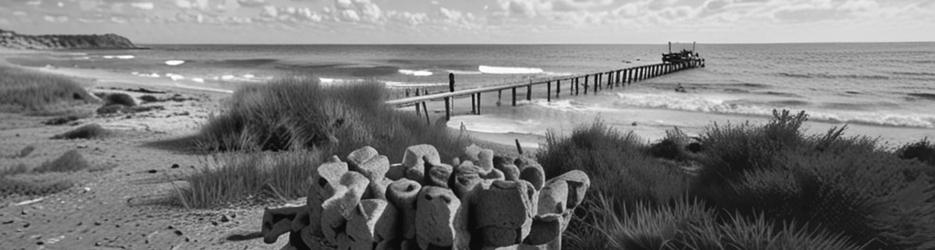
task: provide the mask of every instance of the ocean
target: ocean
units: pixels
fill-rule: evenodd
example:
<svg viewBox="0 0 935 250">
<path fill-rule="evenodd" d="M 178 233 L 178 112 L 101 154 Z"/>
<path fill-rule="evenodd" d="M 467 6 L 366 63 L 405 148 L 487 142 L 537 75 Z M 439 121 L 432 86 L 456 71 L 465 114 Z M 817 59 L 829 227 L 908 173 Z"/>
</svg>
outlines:
<svg viewBox="0 0 935 250">
<path fill-rule="evenodd" d="M 721 124 L 765 121 L 775 109 L 804 110 L 811 116 L 811 132 L 820 133 L 832 126 L 849 125 L 852 135 L 862 134 L 889 142 L 902 143 L 935 136 L 935 43 L 831 43 L 825 44 L 698 44 L 696 49 L 706 60 L 707 67 L 684 71 L 640 82 L 627 87 L 585 96 L 567 96 L 546 103 L 544 94 L 538 93 L 532 101 L 521 101 L 519 107 L 493 108 L 498 105 L 509 106 L 506 93 L 499 105 L 495 96 L 485 97 L 483 115 L 469 115 L 462 105 L 448 126 L 483 132 L 543 135 L 549 131 L 566 132 L 574 127 L 598 120 L 625 131 L 633 130 L 649 140 L 661 137 L 666 130 L 676 127 L 697 135 L 714 122 Z M 276 77 L 294 75 L 313 75 L 326 84 L 366 81 L 378 82 L 397 89 L 414 88 L 445 89 L 449 73 L 455 73 L 458 89 L 462 89 L 617 69 L 661 62 L 661 54 L 669 49 L 661 45 L 145 45 L 149 50 L 105 50 L 69 51 L 9 60 L 22 66 L 94 69 L 125 75 L 131 78 L 167 81 L 182 87 L 231 90 L 243 84 L 261 84 Z M 687 94 L 672 91 L 678 85 L 685 86 Z M 688 48 L 691 44 L 677 44 L 674 49 Z"/>
</svg>

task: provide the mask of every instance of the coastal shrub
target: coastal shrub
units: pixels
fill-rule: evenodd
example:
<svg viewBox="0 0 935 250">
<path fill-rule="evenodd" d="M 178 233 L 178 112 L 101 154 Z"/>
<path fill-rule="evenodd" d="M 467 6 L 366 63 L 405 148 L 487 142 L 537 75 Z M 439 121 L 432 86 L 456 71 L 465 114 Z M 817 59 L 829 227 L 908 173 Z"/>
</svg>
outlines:
<svg viewBox="0 0 935 250">
<path fill-rule="evenodd" d="M 9 112 L 35 114 L 43 114 L 56 112 L 68 108 L 74 104 L 79 104 L 91 102 L 95 100 L 80 84 L 71 79 L 65 77 L 18 68 L 4 66 L 0 66 L 0 103 L 0 111 Z"/>
<path fill-rule="evenodd" d="M 76 150 L 68 151 L 58 158 L 54 160 L 46 162 L 35 168 L 32 172 L 36 173 L 55 172 L 73 172 L 87 169 L 90 167 L 90 163 Z"/>
<path fill-rule="evenodd" d="M 105 102 L 103 106 L 114 105 L 121 105 L 131 107 L 136 105 L 135 99 L 129 95 L 125 93 L 108 93 L 103 98 Z"/>
<path fill-rule="evenodd" d="M 396 152 L 410 145 L 425 143 L 431 143 L 438 148 L 444 158 L 454 157 L 467 143 L 451 136 L 444 125 L 433 126 L 425 123 L 423 119 L 384 105 L 385 90 L 383 85 L 372 82 L 352 83 L 335 86 L 322 87 L 316 78 L 295 77 L 275 80 L 265 85 L 257 85 L 241 88 L 233 94 L 225 110 L 219 115 L 210 118 L 208 123 L 201 128 L 199 144 L 202 149 L 218 151 L 231 150 L 273 150 L 318 149 L 340 155 L 345 155 L 353 150 L 366 145 L 372 146 L 382 152 Z M 387 153 L 391 160 L 400 161 L 402 153 Z"/>
<path fill-rule="evenodd" d="M 69 179 L 67 173 L 46 173 L 42 174 L 21 174 L 6 176 L 0 176 L 0 197 L 6 197 L 15 195 L 26 196 L 42 196 L 63 191 L 75 185 L 75 183 Z"/>
<path fill-rule="evenodd" d="M 51 139 L 65 139 L 69 140 L 74 139 L 89 139 L 98 138 L 109 135 L 111 131 L 104 129 L 101 125 L 94 123 L 84 125 L 70 131 L 51 137 Z"/>
<path fill-rule="evenodd" d="M 833 128 L 823 135 L 805 136 L 800 131 L 802 124 L 807 118 L 806 114 L 791 115 L 785 112 L 774 112 L 775 118 L 765 125 L 712 126 L 703 137 L 705 149 L 701 162 L 703 166 L 691 189 L 693 194 L 704 199 L 718 208 L 747 215 L 761 213 L 769 220 L 789 220 L 794 223 L 814 225 L 819 229 L 842 234 L 852 243 L 860 245 L 868 244 L 871 248 L 916 248 L 930 243 L 917 235 L 935 235 L 935 199 L 935 193 L 921 163 L 901 159 L 891 152 L 880 149 L 874 139 L 862 137 L 844 138 L 844 128 Z"/>
<path fill-rule="evenodd" d="M 666 159 L 682 161 L 686 160 L 690 158 L 690 150 L 688 150 L 689 142 L 689 138 L 681 130 L 676 127 L 676 128 L 666 131 L 666 136 L 658 142 L 651 145 L 648 150 L 649 154 L 653 156 L 653 157 Z"/>
<path fill-rule="evenodd" d="M 802 131 L 807 114 L 776 111 L 772 120 L 765 124 L 711 125 L 698 139 L 698 150 L 686 150 L 684 139 L 674 131 L 659 143 L 645 146 L 629 134 L 625 136 L 600 125 L 577 129 L 567 138 L 559 138 L 551 133 L 538 157 L 550 177 L 571 169 L 582 169 L 591 175 L 592 188 L 578 212 L 581 219 L 572 222 L 567 232 L 569 246 L 576 249 L 935 249 L 935 187 L 931 167 L 917 157 L 930 145 L 925 142 L 913 143 L 894 151 L 885 150 L 874 138 L 844 136 L 845 127 L 835 127 L 822 134 L 806 135 Z M 697 169 L 697 175 L 686 174 L 682 171 L 655 172 L 651 170 L 672 169 L 672 163 L 682 166 L 680 170 Z M 677 219 L 686 211 L 693 211 L 689 220 Z"/>
<path fill-rule="evenodd" d="M 581 235 L 581 231 L 572 231 L 566 235 L 565 247 L 569 249 L 751 249 L 863 249 L 858 245 L 852 244 L 842 233 L 831 233 L 791 223 L 768 221 L 765 216 L 755 214 L 747 216 L 740 213 L 719 214 L 724 212 L 710 206 L 701 200 L 689 199 L 680 199 L 664 204 L 637 203 L 629 206 L 618 207 L 599 194 L 595 199 L 600 205 L 588 206 L 594 210 L 588 213 L 596 216 L 591 230 Z"/>
<path fill-rule="evenodd" d="M 905 159 L 914 159 L 925 163 L 931 166 L 935 166 L 935 143 L 931 143 L 927 138 L 923 138 L 923 139 L 917 142 L 911 143 L 904 145 L 897 149 L 896 153 L 900 158 Z"/>
<path fill-rule="evenodd" d="M 188 208 L 205 208 L 224 205 L 233 202 L 247 200 L 255 200 L 264 201 L 271 198 L 284 199 L 293 199 L 306 196 L 309 188 L 308 179 L 322 162 L 322 153 L 318 151 L 291 150 L 279 152 L 241 152 L 216 155 L 207 161 L 204 167 L 184 179 L 189 185 L 175 188 L 176 202 Z"/>
<path fill-rule="evenodd" d="M 551 131 L 547 133 L 545 146 L 537 154 L 538 161 L 544 168 L 547 178 L 551 178 L 572 170 L 582 170 L 590 176 L 597 176 L 601 178 L 592 178 L 590 190 L 603 195 L 609 200 L 623 204 L 630 204 L 638 202 L 665 202 L 683 196 L 688 186 L 688 177 L 677 168 L 667 165 L 645 153 L 646 147 L 634 133 L 622 133 L 597 120 L 592 125 L 575 128 L 569 137 L 561 138 Z"/>
</svg>

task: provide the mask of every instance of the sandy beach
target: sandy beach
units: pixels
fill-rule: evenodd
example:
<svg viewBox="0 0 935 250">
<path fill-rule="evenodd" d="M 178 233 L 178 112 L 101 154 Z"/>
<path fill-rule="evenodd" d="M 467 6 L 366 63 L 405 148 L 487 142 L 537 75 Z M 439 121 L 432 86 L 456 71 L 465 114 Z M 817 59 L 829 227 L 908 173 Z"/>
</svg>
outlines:
<svg viewBox="0 0 935 250">
<path fill-rule="evenodd" d="M 192 153 L 176 141 L 195 134 L 208 117 L 219 112 L 220 105 L 234 90 L 185 86 L 167 79 L 146 79 L 99 70 L 45 67 L 37 69 L 43 72 L 67 76 L 79 80 L 91 93 L 126 93 L 139 101 L 141 96 L 148 95 L 171 100 L 142 104 L 141 107 L 159 107 L 151 111 L 117 116 L 91 116 L 60 126 L 41 125 L 48 117 L 1 113 L 0 118 L 0 149 L 3 166 L 19 164 L 38 165 L 73 149 L 83 154 L 94 165 L 105 166 L 111 170 L 81 174 L 78 178 L 80 187 L 56 194 L 32 199 L 10 197 L 0 201 L 1 237 L 11 240 L 0 242 L 1 249 L 66 248 L 70 246 L 91 246 L 95 249 L 236 249 L 278 248 L 282 241 L 277 245 L 267 245 L 257 240 L 229 241 L 226 237 L 258 231 L 262 215 L 262 207 L 245 207 L 205 210 L 193 210 L 160 204 L 180 183 L 171 181 L 202 167 L 209 156 Z M 532 154 L 543 140 L 541 136 L 512 134 L 470 133 L 482 145 L 502 151 L 515 151 L 513 139 L 520 139 L 527 153 Z M 116 132 L 112 136 L 100 139 L 54 140 L 48 138 L 85 124 L 99 123 L 104 128 Z M 0 63 L 6 66 L 21 67 L 7 63 L 7 58 L 47 52 L 1 50 Z M 33 145 L 37 150 L 26 158 L 8 159 L 7 155 Z M 90 105 L 81 109 L 92 114 L 97 106 Z"/>
<path fill-rule="evenodd" d="M 257 207 L 205 210 L 192 210 L 160 204 L 175 186 L 171 181 L 202 166 L 206 156 L 193 154 L 172 141 L 195 133 L 211 114 L 218 113 L 218 103 L 229 93 L 177 87 L 168 83 L 140 82 L 82 70 L 42 69 L 46 72 L 78 78 L 91 92 L 126 93 L 138 99 L 143 95 L 153 95 L 160 99 L 174 97 L 181 100 L 141 104 L 162 107 L 153 111 L 117 116 L 93 116 L 60 126 L 49 126 L 40 124 L 50 118 L 15 114 L 0 114 L 0 149 L 3 165 L 26 164 L 32 166 L 51 160 L 69 150 L 76 150 L 82 154 L 95 166 L 104 166 L 110 170 L 78 174 L 78 187 L 57 194 L 29 199 L 10 197 L 0 201 L 0 230 L 4 239 L 0 244 L 1 249 L 73 249 L 78 246 L 82 249 L 250 249 L 271 247 L 258 241 L 226 241 L 226 237 L 238 233 L 248 233 L 258 230 L 262 209 Z M 48 138 L 84 124 L 98 123 L 115 134 L 103 139 L 53 140 Z M 6 156 L 27 146 L 35 146 L 35 152 L 24 158 L 11 159 Z M 8 56 L 37 52 L 0 51 L 0 63 L 5 63 Z M 159 93 L 140 93 L 139 88 Z M 97 107 L 85 107 L 90 113 Z"/>
</svg>

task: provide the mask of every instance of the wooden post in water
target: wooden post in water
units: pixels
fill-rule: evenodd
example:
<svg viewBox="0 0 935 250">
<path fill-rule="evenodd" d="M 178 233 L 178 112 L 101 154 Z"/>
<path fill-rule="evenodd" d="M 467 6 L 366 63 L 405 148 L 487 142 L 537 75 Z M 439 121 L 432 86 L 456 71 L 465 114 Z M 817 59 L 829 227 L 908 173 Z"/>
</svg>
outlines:
<svg viewBox="0 0 935 250">
<path fill-rule="evenodd" d="M 561 84 L 561 80 L 557 80 L 556 83 L 557 87 L 556 85 L 556 91 L 555 95 L 557 99 L 558 98 L 560 97 Z"/>
<path fill-rule="evenodd" d="M 600 83 L 600 78 L 601 74 L 599 73 L 594 75 L 594 94 L 596 94 L 597 93 L 599 89 L 601 84 Z"/>
<path fill-rule="evenodd" d="M 475 114 L 480 115 L 481 113 L 481 94 L 479 91 L 477 94 L 477 113 Z"/>
<path fill-rule="evenodd" d="M 427 109 L 426 102 L 422 102 L 422 108 L 425 114 L 425 118 L 427 123 L 427 125 L 431 125 L 430 119 L 429 117 L 429 113 Z"/>
<path fill-rule="evenodd" d="M 449 73 L 449 90 L 450 92 L 454 92 L 455 90 L 455 77 L 453 73 Z M 453 100 L 455 99 L 451 98 L 451 102 L 450 104 L 453 109 L 454 102 L 453 104 Z"/>
<path fill-rule="evenodd" d="M 575 78 L 574 79 L 574 84 L 572 85 L 574 88 L 573 93 L 574 91 L 574 95 L 579 95 L 579 78 L 577 77 Z"/>
<path fill-rule="evenodd" d="M 446 121 L 450 121 L 451 103 L 451 97 L 445 97 L 444 102 L 445 100 L 445 115 Z"/>
<path fill-rule="evenodd" d="M 498 91 L 498 97 L 497 106 L 500 106 L 502 99 L 502 89 L 501 89 L 499 90 Z"/>
<path fill-rule="evenodd" d="M 551 81 L 547 81 L 547 102 L 551 102 Z"/>
<path fill-rule="evenodd" d="M 584 90 L 584 94 L 587 95 L 589 86 L 588 83 L 588 79 L 589 81 L 590 76 L 586 75 L 585 77 L 584 75 L 584 85 L 583 83 Z"/>
<path fill-rule="evenodd" d="M 471 103 L 472 109 L 471 113 L 474 114 L 476 114 L 476 94 L 471 94 Z"/>
<path fill-rule="evenodd" d="M 417 116 L 421 116 L 421 108 L 419 103 L 416 103 L 415 108 L 415 109 Z M 417 89 L 415 92 L 415 96 L 417 97 L 420 96 L 420 93 Z"/>
<path fill-rule="evenodd" d="M 527 86 L 526 95 L 526 99 L 527 101 L 531 101 L 531 97 L 532 91 L 531 92 L 532 86 L 532 79 L 530 79 L 530 81 L 528 85 Z"/>
<path fill-rule="evenodd" d="M 512 90 L 512 106 L 516 106 L 516 87 L 513 87 Z"/>
</svg>

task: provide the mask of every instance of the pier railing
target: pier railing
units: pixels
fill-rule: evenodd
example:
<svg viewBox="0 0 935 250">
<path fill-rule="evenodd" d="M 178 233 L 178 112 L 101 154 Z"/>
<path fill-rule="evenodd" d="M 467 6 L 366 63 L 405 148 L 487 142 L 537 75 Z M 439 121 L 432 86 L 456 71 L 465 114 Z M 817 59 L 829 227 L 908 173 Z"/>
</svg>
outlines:
<svg viewBox="0 0 935 250">
<path fill-rule="evenodd" d="M 429 112 L 425 102 L 436 101 L 445 101 L 445 118 L 449 121 L 451 116 L 452 100 L 457 97 L 471 96 L 471 114 L 480 114 L 481 95 L 485 93 L 498 92 L 498 98 L 502 98 L 502 91 L 510 89 L 512 98 L 512 106 L 517 106 L 517 88 L 525 88 L 525 99 L 529 102 L 532 98 L 532 87 L 546 85 L 546 99 L 550 102 L 553 98 L 559 98 L 562 94 L 563 85 L 567 87 L 565 95 L 573 95 L 588 94 L 589 90 L 595 93 L 602 90 L 628 85 L 642 80 L 697 67 L 704 67 L 704 59 L 694 59 L 694 60 L 678 63 L 661 63 L 586 74 L 538 79 L 527 82 L 520 82 L 501 85 L 481 87 L 454 91 L 454 75 L 449 75 L 451 91 L 447 92 L 389 100 L 386 104 L 399 107 L 415 106 L 418 115 L 425 115 L 427 122 L 429 118 Z"/>
</svg>

